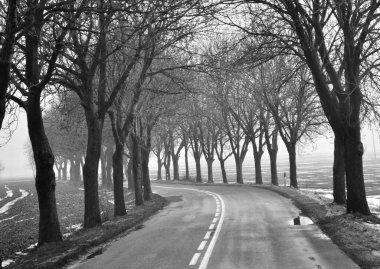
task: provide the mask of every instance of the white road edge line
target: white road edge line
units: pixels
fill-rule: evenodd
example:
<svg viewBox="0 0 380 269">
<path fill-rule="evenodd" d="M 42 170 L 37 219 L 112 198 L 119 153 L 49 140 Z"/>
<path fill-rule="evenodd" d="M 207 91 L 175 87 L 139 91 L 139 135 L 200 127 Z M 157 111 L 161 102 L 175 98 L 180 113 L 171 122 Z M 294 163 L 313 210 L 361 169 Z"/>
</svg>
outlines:
<svg viewBox="0 0 380 269">
<path fill-rule="evenodd" d="M 213 250 L 214 248 L 220 232 L 221 230 L 225 215 L 225 205 L 224 201 L 220 195 L 212 192 L 199 190 L 197 189 L 172 187 L 156 186 L 157 187 L 172 189 L 177 189 L 188 190 L 205 193 L 212 196 L 216 199 L 217 202 L 220 201 L 221 207 L 221 212 L 217 226 L 217 227 L 204 255 L 201 263 L 198 269 L 206 269 Z M 200 253 L 195 253 L 191 261 L 189 265 L 194 265 L 195 265 L 200 255 Z M 191 263 L 196 257 L 196 260 L 195 264 Z M 206 236 L 211 232 L 207 232 L 205 238 L 206 240 Z M 219 213 L 216 213 L 215 216 L 219 216 Z M 216 196 L 218 199 L 214 197 Z"/>
<path fill-rule="evenodd" d="M 204 255 L 201 263 L 198 269 L 206 269 L 213 250 L 214 248 L 223 224 L 225 213 L 225 206 L 224 201 L 220 195 L 215 193 L 213 193 L 217 196 L 221 203 L 221 215 L 214 234 Z"/>
</svg>

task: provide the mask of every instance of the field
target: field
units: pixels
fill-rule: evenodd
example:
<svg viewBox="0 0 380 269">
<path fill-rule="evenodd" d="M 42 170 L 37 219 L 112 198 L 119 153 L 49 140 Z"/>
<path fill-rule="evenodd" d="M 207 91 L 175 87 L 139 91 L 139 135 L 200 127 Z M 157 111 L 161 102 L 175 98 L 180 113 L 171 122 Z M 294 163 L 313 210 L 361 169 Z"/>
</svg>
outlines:
<svg viewBox="0 0 380 269">
<path fill-rule="evenodd" d="M 0 228 L 1 232 L 0 247 L 0 256 L 2 260 L 2 265 L 5 266 L 11 262 L 19 255 L 24 255 L 27 250 L 36 246 L 38 239 L 38 217 L 39 215 L 37 198 L 34 183 L 31 179 L 25 179 L 23 180 L 12 180 L 0 182 Z M 73 232 L 80 229 L 83 221 L 83 210 L 84 204 L 83 189 L 64 182 L 58 182 L 56 190 L 57 204 L 59 218 L 62 232 L 64 237 L 68 236 Z M 103 221 L 113 217 L 113 193 L 106 190 L 100 190 L 100 201 Z M 126 193 L 127 209 L 134 206 L 133 193 Z"/>
<path fill-rule="evenodd" d="M 333 154 L 309 153 L 311 154 L 299 154 L 297 157 L 297 176 L 299 188 L 306 192 L 318 195 L 332 201 L 332 178 Z M 363 156 L 365 183 L 368 203 L 372 211 L 375 215 L 380 216 L 380 158 L 372 154 L 368 153 Z M 286 173 L 285 180 L 288 187 L 289 183 L 289 168 L 287 155 L 278 155 L 277 165 L 278 169 L 279 185 L 284 186 L 284 173 Z M 243 175 L 245 183 L 254 183 L 255 171 L 253 157 L 248 153 L 243 164 Z M 265 153 L 262 160 L 262 171 L 264 184 L 270 184 L 270 163 Z M 234 183 L 236 177 L 234 160 L 231 156 L 226 163 L 226 167 L 227 177 L 230 183 Z M 214 181 L 221 183 L 222 180 L 219 162 L 216 158 L 213 164 L 213 169 Z M 195 179 L 195 164 L 189 155 L 190 177 Z M 203 181 L 207 181 L 207 167 L 204 160 L 201 168 Z M 179 164 L 180 172 L 180 176 L 184 178 L 185 172 L 185 165 L 182 157 Z M 150 171 L 151 178 L 156 178 L 157 171 L 155 168 Z M 164 179 L 165 173 L 163 168 L 162 176 Z"/>
<path fill-rule="evenodd" d="M 27 250 L 36 246 L 38 235 L 38 204 L 33 179 L 8 180 L 2 179 L 0 183 L 0 228 L 1 232 L 0 243 L 0 257 L 4 267 L 20 255 L 24 255 Z M 297 164 L 299 185 L 302 192 L 310 196 L 316 196 L 323 199 L 328 203 L 333 200 L 331 188 L 332 184 L 332 159 L 330 155 L 322 156 L 298 156 Z M 83 189 L 64 182 L 58 182 L 56 191 L 58 211 L 62 232 L 66 238 L 73 232 L 81 228 L 83 213 Z M 368 202 L 374 215 L 380 216 L 380 160 L 373 158 L 366 158 L 364 163 L 365 182 Z M 103 221 L 113 217 L 113 193 L 106 190 L 100 190 L 102 215 Z M 254 175 L 253 160 L 248 157 L 244 163 L 244 179 L 246 183 L 253 183 Z M 284 184 L 283 174 L 288 172 L 288 166 L 286 158 L 280 157 L 278 161 L 278 170 L 280 185 Z M 234 183 L 235 175 L 233 159 L 231 158 L 227 164 L 227 170 L 229 182 Z M 264 183 L 270 184 L 269 162 L 263 158 L 263 175 Z M 221 178 L 218 161 L 214 161 L 214 176 L 215 182 L 221 182 Z M 126 192 L 127 209 L 133 208 L 134 203 L 132 193 Z M 202 167 L 204 182 L 207 178 L 205 162 Z M 191 177 L 195 176 L 195 165 L 190 164 Z M 180 163 L 180 175 L 184 175 L 184 164 Z M 150 172 L 153 180 L 155 178 L 156 172 L 153 168 Z"/>
</svg>

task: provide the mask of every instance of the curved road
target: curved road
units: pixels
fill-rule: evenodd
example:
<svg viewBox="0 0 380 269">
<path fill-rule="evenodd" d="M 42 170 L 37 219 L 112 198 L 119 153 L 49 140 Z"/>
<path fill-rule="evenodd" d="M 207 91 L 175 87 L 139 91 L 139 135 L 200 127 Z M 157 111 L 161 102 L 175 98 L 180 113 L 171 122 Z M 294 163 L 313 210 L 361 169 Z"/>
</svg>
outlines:
<svg viewBox="0 0 380 269">
<path fill-rule="evenodd" d="M 293 218 L 299 215 L 299 211 L 290 200 L 265 189 L 240 186 L 197 186 L 181 185 L 153 184 L 153 190 L 169 200 L 170 204 L 143 224 L 140 228 L 124 237 L 106 246 L 102 254 L 70 266 L 70 268 L 102 268 L 177 269 L 190 268 L 209 269 L 266 268 L 270 269 L 283 268 L 331 268 L 338 269 L 359 268 L 313 224 L 308 224 L 297 226 L 293 226 Z"/>
</svg>

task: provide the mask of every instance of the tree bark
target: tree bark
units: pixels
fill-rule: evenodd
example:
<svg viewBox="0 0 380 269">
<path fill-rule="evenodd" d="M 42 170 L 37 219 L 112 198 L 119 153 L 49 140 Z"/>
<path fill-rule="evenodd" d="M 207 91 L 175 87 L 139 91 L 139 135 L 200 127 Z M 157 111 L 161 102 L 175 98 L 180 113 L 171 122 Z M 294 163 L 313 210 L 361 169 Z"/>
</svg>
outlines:
<svg viewBox="0 0 380 269">
<path fill-rule="evenodd" d="M 179 166 L 178 162 L 179 160 L 179 156 L 177 156 L 177 155 L 173 153 L 172 155 L 173 169 L 173 180 L 175 180 L 179 181 Z"/>
<path fill-rule="evenodd" d="M 35 182 L 38 198 L 40 216 L 39 217 L 39 231 L 38 244 L 41 245 L 48 242 L 58 241 L 62 240 L 56 205 L 55 190 L 56 184 L 54 170 L 54 156 L 50 147 L 49 142 L 45 133 L 40 105 L 40 92 L 36 93 L 32 87 L 30 91 L 26 110 L 29 134 L 34 156 L 36 168 L 36 175 Z"/>
<path fill-rule="evenodd" d="M 157 168 L 158 166 L 157 171 L 157 180 L 162 180 L 162 165 L 161 160 L 159 160 L 157 162 Z M 159 159 L 159 157 L 157 158 Z"/>
<path fill-rule="evenodd" d="M 295 145 L 291 145 L 287 146 L 289 157 L 290 173 L 289 178 L 290 176 L 290 186 L 295 187 L 293 188 L 298 188 L 297 176 L 296 161 L 296 149 Z"/>
<path fill-rule="evenodd" d="M 62 169 L 63 175 L 63 180 L 66 181 L 67 181 L 67 164 L 68 160 L 66 159 L 64 159 L 63 166 L 63 171 Z"/>
<path fill-rule="evenodd" d="M 263 182 L 262 177 L 261 160 L 263 153 L 262 151 L 258 151 L 255 145 L 253 153 L 254 157 L 255 171 L 255 183 L 258 184 L 262 184 Z"/>
<path fill-rule="evenodd" d="M 71 165 L 70 171 L 71 175 L 70 181 L 76 186 L 77 186 L 81 185 L 80 168 L 80 155 L 76 154 L 78 155 L 73 156 L 73 159 L 69 162 L 71 162 L 70 166 Z"/>
<path fill-rule="evenodd" d="M 228 183 L 226 172 L 225 167 L 225 161 L 221 159 L 220 158 L 220 163 L 222 175 L 223 183 Z"/>
<path fill-rule="evenodd" d="M 132 149 L 133 159 L 133 175 L 134 181 L 135 201 L 135 205 L 138 206 L 143 204 L 143 200 L 142 177 L 141 153 L 139 144 L 138 139 L 135 134 L 132 134 L 132 143 L 133 151 Z"/>
<path fill-rule="evenodd" d="M 259 148 L 256 144 L 254 137 L 253 137 L 252 141 L 253 153 L 255 168 L 255 183 L 258 184 L 262 184 L 263 182 L 262 177 L 261 160 L 263 153 L 262 147 L 262 143 L 260 143 Z M 265 132 L 261 132 L 261 137 L 264 133 Z M 260 136 L 260 141 L 262 141 L 262 139 Z"/>
<path fill-rule="evenodd" d="M 335 134 L 334 145 L 334 153 L 333 176 L 333 192 L 334 202 L 337 204 L 346 204 L 346 193 L 345 188 L 346 190 L 345 177 L 345 162 L 344 143 L 344 139 L 337 134 Z"/>
<path fill-rule="evenodd" d="M 360 138 L 360 125 L 357 125 L 347 129 L 347 135 L 345 141 L 345 157 L 346 173 L 347 195 L 347 213 L 353 213 L 358 212 L 365 215 L 369 215 L 371 214 L 367 203 L 364 182 L 362 156 L 364 152 L 363 145 Z"/>
<path fill-rule="evenodd" d="M 125 202 L 124 198 L 123 177 L 123 153 L 124 149 L 123 145 L 118 145 L 118 143 L 117 142 L 116 147 L 114 153 L 112 157 L 113 173 L 113 178 L 114 200 L 114 213 L 115 217 L 118 216 L 122 216 L 126 214 Z"/>
<path fill-rule="evenodd" d="M 1 129 L 6 110 L 6 95 L 10 79 L 10 73 L 13 50 L 15 42 L 16 29 L 17 25 L 17 0 L 9 0 L 8 2 L 6 24 L 2 30 L 6 33 L 1 37 L 4 37 L 1 51 L 0 52 L 0 114 L 0 131 Z"/>
<path fill-rule="evenodd" d="M 201 157 L 200 154 L 194 153 L 194 157 L 196 165 L 196 181 L 197 183 L 201 183 L 202 182 L 201 167 L 200 161 Z"/>
<path fill-rule="evenodd" d="M 271 184 L 277 186 L 278 186 L 278 182 L 277 167 L 277 151 L 273 151 L 269 153 L 270 160 L 271 178 Z"/>
<path fill-rule="evenodd" d="M 128 162 L 128 166 L 127 170 L 128 169 L 127 173 L 128 183 L 128 189 L 130 190 L 134 190 L 134 183 L 133 166 L 133 157 L 132 155 Z"/>
<path fill-rule="evenodd" d="M 214 183 L 213 176 L 213 169 L 212 167 L 214 159 L 207 159 L 206 162 L 207 162 L 208 174 L 208 183 Z"/>
<path fill-rule="evenodd" d="M 152 191 L 150 182 L 149 169 L 149 158 L 150 146 L 149 148 L 147 147 L 148 148 L 143 148 L 141 149 L 142 155 L 142 167 L 143 185 L 144 189 L 143 194 L 144 192 L 144 200 L 146 201 L 151 200 Z"/>
<path fill-rule="evenodd" d="M 61 166 L 57 166 L 58 178 L 59 181 L 63 180 L 62 179 L 62 170 Z"/>
<path fill-rule="evenodd" d="M 243 179 L 242 164 L 241 158 L 239 158 L 239 156 L 234 155 L 235 159 L 236 169 L 236 182 L 240 184 L 243 184 L 244 183 Z"/>
<path fill-rule="evenodd" d="M 106 161 L 106 178 L 105 187 L 108 189 L 112 189 L 112 179 L 113 155 L 113 151 L 112 146 L 108 146 L 105 153 Z"/>
<path fill-rule="evenodd" d="M 106 163 L 106 154 L 105 150 L 102 150 L 101 155 L 100 161 L 101 163 L 101 177 L 102 185 L 103 187 L 107 186 L 107 180 Z"/>
<path fill-rule="evenodd" d="M 96 109 L 85 108 L 85 112 L 87 124 L 88 137 L 86 154 L 85 161 L 83 168 L 84 195 L 85 197 L 84 222 L 84 228 L 91 228 L 101 224 L 101 218 L 99 205 L 98 188 L 98 171 L 99 161 L 101 153 L 102 137 L 102 129 L 103 121 L 99 120 L 97 117 Z M 91 105 L 95 106 L 94 104 Z"/>
<path fill-rule="evenodd" d="M 190 179 L 189 172 L 188 156 L 188 148 L 189 147 L 185 146 L 185 179 L 188 180 Z"/>
</svg>

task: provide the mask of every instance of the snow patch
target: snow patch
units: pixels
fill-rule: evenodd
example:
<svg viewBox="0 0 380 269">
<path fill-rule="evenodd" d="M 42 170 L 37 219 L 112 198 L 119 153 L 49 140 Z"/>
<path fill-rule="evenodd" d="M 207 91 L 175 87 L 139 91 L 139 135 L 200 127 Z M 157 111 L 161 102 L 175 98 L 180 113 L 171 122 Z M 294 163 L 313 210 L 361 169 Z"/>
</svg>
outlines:
<svg viewBox="0 0 380 269">
<path fill-rule="evenodd" d="M 8 211 L 10 208 L 12 206 L 18 201 L 26 197 L 27 195 L 28 197 L 29 192 L 26 191 L 22 189 L 19 189 L 21 193 L 21 196 L 9 202 L 2 207 L 0 209 L 0 214 L 2 214 Z"/>
<path fill-rule="evenodd" d="M 15 215 L 11 217 L 4 219 L 0 220 L 0 223 L 10 220 L 14 219 L 16 217 L 20 215 L 18 214 L 16 215 Z"/>
<path fill-rule="evenodd" d="M 28 247 L 25 249 L 35 249 L 33 248 L 37 247 L 38 243 L 33 243 L 35 244 L 32 244 Z"/>
<path fill-rule="evenodd" d="M 330 240 L 330 238 L 328 236 L 321 232 L 317 233 L 312 235 L 312 236 L 323 240 Z"/>
<path fill-rule="evenodd" d="M 82 228 L 83 226 L 81 223 L 79 224 L 75 224 L 67 227 L 65 228 L 69 229 L 73 231 L 76 231 Z"/>
<path fill-rule="evenodd" d="M 15 222 L 15 223 L 24 222 L 25 221 L 32 220 L 35 218 L 33 217 L 31 218 L 24 219 L 16 221 Z"/>
<path fill-rule="evenodd" d="M 9 197 L 12 197 L 13 196 L 13 192 L 10 188 L 9 190 L 9 187 L 5 185 L 4 187 L 7 189 L 6 192 L 6 196 L 4 198 L 0 198 L 0 202 L 1 201 Z"/>
<path fill-rule="evenodd" d="M 3 261 L 2 261 L 1 265 L 3 266 L 1 267 L 5 267 L 11 264 L 12 263 L 14 263 L 14 260 L 8 259 Z"/>
</svg>

